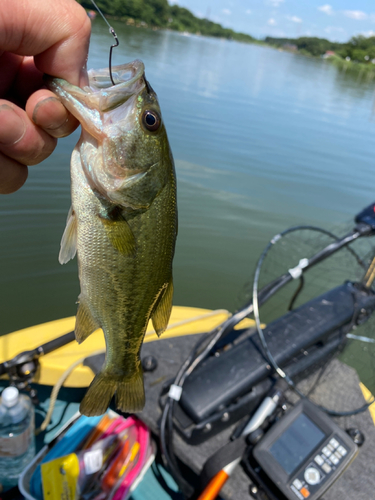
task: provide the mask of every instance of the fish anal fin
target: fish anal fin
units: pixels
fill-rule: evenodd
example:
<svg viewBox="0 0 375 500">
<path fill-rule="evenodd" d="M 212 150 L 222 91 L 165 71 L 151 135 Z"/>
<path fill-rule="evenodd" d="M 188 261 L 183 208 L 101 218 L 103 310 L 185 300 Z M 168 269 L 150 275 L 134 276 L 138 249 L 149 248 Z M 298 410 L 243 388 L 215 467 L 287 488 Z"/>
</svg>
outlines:
<svg viewBox="0 0 375 500">
<path fill-rule="evenodd" d="M 87 416 L 101 415 L 106 411 L 111 401 L 113 395 L 116 391 L 116 407 L 125 413 L 134 413 L 142 410 L 145 403 L 145 398 L 143 382 L 143 376 L 141 367 L 140 365 L 130 379 L 128 375 L 123 377 L 105 370 L 96 375 L 93 381 L 89 387 L 80 405 L 80 412 Z"/>
<path fill-rule="evenodd" d="M 154 310 L 152 314 L 152 320 L 153 326 L 158 336 L 160 336 L 167 328 L 172 309 L 173 291 L 173 282 L 172 278 L 171 278 L 166 288 L 163 290 L 161 295 L 157 302 Z"/>
<path fill-rule="evenodd" d="M 67 221 L 65 229 L 62 238 L 60 246 L 59 260 L 60 264 L 64 264 L 75 257 L 77 246 L 77 220 L 74 212 L 71 206 L 68 214 Z"/>
<path fill-rule="evenodd" d="M 98 215 L 105 229 L 108 237 L 113 247 L 123 254 L 128 255 L 134 254 L 136 249 L 136 243 L 134 235 L 128 223 L 119 211 L 114 210 L 109 214 L 108 218 Z"/>
<path fill-rule="evenodd" d="M 96 330 L 100 327 L 93 318 L 88 306 L 84 300 L 80 299 L 77 313 L 76 317 L 75 332 L 75 336 L 78 343 L 80 344 Z"/>
</svg>

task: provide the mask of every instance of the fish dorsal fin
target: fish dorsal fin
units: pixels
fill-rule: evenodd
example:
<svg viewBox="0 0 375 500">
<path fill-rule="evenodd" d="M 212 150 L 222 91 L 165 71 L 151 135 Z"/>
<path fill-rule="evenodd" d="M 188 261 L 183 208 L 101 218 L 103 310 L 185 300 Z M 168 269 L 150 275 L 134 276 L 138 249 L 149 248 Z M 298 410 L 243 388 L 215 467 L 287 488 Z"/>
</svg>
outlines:
<svg viewBox="0 0 375 500">
<path fill-rule="evenodd" d="M 66 226 L 63 234 L 60 246 L 59 260 L 60 264 L 64 264 L 75 257 L 77 248 L 77 220 L 74 212 L 71 206 L 68 214 Z"/>
<path fill-rule="evenodd" d="M 135 253 L 136 247 L 136 243 L 134 235 L 129 225 L 121 213 L 119 209 L 115 209 L 106 217 L 98 215 L 105 228 L 106 233 L 114 248 L 115 248 L 124 255 L 130 255 Z"/>
<path fill-rule="evenodd" d="M 166 330 L 169 320 L 171 313 L 172 308 L 173 292 L 173 279 L 171 278 L 167 286 L 162 292 L 158 300 L 155 308 L 152 314 L 152 320 L 153 326 L 158 336 L 159 336 Z"/>
<path fill-rule="evenodd" d="M 92 316 L 90 309 L 84 298 L 80 296 L 78 309 L 76 317 L 75 332 L 75 336 L 78 343 L 80 344 L 96 330 L 101 326 L 97 323 Z"/>
</svg>

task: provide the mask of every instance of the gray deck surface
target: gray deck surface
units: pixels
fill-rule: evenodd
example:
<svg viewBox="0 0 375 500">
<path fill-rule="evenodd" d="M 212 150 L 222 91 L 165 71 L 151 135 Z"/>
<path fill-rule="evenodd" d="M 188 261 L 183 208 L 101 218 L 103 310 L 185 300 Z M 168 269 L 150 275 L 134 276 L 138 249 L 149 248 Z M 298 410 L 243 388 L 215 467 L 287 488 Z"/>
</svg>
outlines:
<svg viewBox="0 0 375 500">
<path fill-rule="evenodd" d="M 351 427 L 359 428 L 365 435 L 366 441 L 360 449 L 357 457 L 351 465 L 322 498 L 326 500 L 371 500 L 375 498 L 375 428 L 370 413 L 366 411 L 355 416 L 335 418 L 338 425 L 344 429 Z M 158 402 L 159 394 L 164 383 L 173 377 L 184 360 L 198 339 L 196 335 L 173 338 L 145 344 L 142 349 L 142 357 L 151 354 L 157 358 L 159 367 L 152 373 L 145 373 L 146 407 L 138 416 L 153 430 L 154 434 L 158 434 L 158 425 L 161 415 L 161 410 Z M 333 359 L 324 370 L 324 374 L 310 395 L 311 400 L 321 405 L 337 411 L 349 410 L 362 406 L 365 401 L 359 386 L 359 380 L 355 370 Z M 198 475 L 206 459 L 227 442 L 234 428 L 230 428 L 198 446 L 190 446 L 174 432 L 174 444 L 176 452 L 181 460 Z M 250 481 L 240 465 L 223 489 L 220 496 L 224 499 L 233 499 L 244 500 L 250 497 L 248 493 Z M 313 383 L 315 375 L 298 384 L 302 391 L 309 390 Z M 298 400 L 294 393 L 288 391 L 287 398 L 294 403 Z"/>
</svg>

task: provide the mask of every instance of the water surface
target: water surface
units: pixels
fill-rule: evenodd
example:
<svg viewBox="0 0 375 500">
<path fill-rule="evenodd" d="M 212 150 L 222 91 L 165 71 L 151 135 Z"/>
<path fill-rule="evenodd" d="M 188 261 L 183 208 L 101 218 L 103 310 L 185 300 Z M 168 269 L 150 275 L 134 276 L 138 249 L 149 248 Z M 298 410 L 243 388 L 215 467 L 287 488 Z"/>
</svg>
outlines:
<svg viewBox="0 0 375 500">
<path fill-rule="evenodd" d="M 245 295 L 244 288 L 251 278 L 256 261 L 270 237 L 289 226 L 304 223 L 331 227 L 346 221 L 374 199 L 375 168 L 374 163 L 375 128 L 373 109 L 374 85 L 342 73 L 335 67 L 323 61 L 252 45 L 162 31 L 139 29 L 114 24 L 122 44 L 114 52 L 114 64 L 120 64 L 139 57 L 145 62 L 147 77 L 158 94 L 176 163 L 178 184 L 179 230 L 174 268 L 175 304 L 232 310 L 241 305 Z M 75 261 L 61 267 L 58 260 L 59 245 L 70 203 L 69 182 L 70 154 L 79 136 L 78 132 L 61 141 L 53 155 L 39 166 L 31 167 L 28 181 L 20 191 L 0 199 L 1 260 L 0 287 L 1 320 L 0 333 L 4 334 L 20 328 L 75 314 L 79 288 Z M 112 39 L 105 24 L 99 19 L 94 21 L 89 67 L 107 67 L 108 49 Z"/>
</svg>

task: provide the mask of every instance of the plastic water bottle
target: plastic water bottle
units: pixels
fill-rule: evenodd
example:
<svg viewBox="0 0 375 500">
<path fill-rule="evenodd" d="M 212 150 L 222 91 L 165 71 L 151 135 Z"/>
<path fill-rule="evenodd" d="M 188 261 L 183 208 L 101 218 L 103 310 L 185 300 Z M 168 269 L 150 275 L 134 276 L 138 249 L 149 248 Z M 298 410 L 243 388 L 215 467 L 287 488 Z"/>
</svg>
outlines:
<svg viewBox="0 0 375 500">
<path fill-rule="evenodd" d="M 31 461 L 35 454 L 34 419 L 34 409 L 31 401 L 28 396 L 19 394 L 18 388 L 13 387 L 8 387 L 1 393 L 0 414 L 0 482 L 3 491 L 17 485 L 19 477 L 23 470 Z"/>
</svg>

